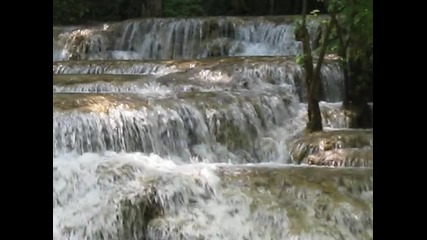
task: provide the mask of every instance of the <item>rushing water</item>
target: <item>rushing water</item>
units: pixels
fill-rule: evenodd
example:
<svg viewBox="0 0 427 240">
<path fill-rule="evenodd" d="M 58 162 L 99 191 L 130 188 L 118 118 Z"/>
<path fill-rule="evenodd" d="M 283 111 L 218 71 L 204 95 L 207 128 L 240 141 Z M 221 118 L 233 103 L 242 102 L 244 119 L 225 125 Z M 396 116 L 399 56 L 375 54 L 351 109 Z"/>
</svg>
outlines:
<svg viewBox="0 0 427 240">
<path fill-rule="evenodd" d="M 359 134 L 367 141 L 366 148 L 358 149 L 360 142 L 338 151 L 352 159 L 345 166 L 336 168 L 296 165 L 295 155 L 290 144 L 305 126 L 306 114 L 304 72 L 295 62 L 294 55 L 300 52 L 300 43 L 293 39 L 292 18 L 268 17 L 242 18 L 225 17 L 219 18 L 167 19 L 146 19 L 104 24 L 88 28 L 70 27 L 54 27 L 53 50 L 53 240 L 89 239 L 133 240 L 194 239 L 256 240 L 273 239 L 373 239 L 373 182 L 372 163 L 359 158 L 365 156 L 372 157 L 372 137 L 363 131 Z M 320 104 L 325 128 L 332 130 L 348 128 L 348 115 L 340 108 L 343 88 L 342 72 L 337 63 L 328 59 L 322 69 L 322 100 Z M 318 24 L 312 22 L 310 31 L 315 32 Z"/>
</svg>

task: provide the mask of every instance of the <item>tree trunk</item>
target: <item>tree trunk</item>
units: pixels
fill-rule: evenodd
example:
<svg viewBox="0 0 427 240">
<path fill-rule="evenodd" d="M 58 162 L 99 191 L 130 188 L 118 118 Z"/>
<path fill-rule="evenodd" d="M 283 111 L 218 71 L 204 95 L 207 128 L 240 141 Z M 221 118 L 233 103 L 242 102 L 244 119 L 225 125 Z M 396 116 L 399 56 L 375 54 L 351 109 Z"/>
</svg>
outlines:
<svg viewBox="0 0 427 240">
<path fill-rule="evenodd" d="M 326 50 L 327 39 L 331 28 L 331 24 L 329 24 L 327 32 L 325 36 L 325 40 L 322 46 L 321 53 L 322 56 L 320 56 L 317 64 L 316 69 L 314 69 L 312 52 L 310 44 L 310 36 L 306 24 L 307 0 L 304 0 L 302 13 L 303 17 L 302 26 L 298 30 L 296 35 L 296 39 L 302 41 L 303 47 L 304 56 L 304 60 L 303 64 L 306 74 L 306 85 L 308 89 L 308 120 L 306 130 L 309 132 L 323 131 L 321 112 L 320 111 L 318 95 L 320 83 L 320 69 L 322 64 L 324 55 Z"/>
</svg>

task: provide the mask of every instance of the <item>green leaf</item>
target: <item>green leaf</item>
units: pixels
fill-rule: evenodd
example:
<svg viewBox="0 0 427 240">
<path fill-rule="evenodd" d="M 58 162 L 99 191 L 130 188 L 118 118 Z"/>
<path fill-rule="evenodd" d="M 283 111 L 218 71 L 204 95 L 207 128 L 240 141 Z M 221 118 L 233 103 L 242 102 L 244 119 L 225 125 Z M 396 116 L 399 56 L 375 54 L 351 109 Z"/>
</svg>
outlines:
<svg viewBox="0 0 427 240">
<path fill-rule="evenodd" d="M 303 65 L 306 59 L 306 55 L 304 54 L 300 54 L 298 55 L 297 55 L 296 59 L 296 63 L 300 65 Z"/>
</svg>

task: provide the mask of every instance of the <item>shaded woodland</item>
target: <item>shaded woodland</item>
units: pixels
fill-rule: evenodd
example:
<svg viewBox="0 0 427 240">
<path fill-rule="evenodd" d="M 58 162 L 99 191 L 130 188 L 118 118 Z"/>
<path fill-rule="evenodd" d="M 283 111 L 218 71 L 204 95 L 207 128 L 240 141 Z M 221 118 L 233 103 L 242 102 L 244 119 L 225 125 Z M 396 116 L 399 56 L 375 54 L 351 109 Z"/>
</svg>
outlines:
<svg viewBox="0 0 427 240">
<path fill-rule="evenodd" d="M 303 1 L 299 0 L 112 0 L 107 2 L 98 0 L 53 0 L 53 25 L 66 24 L 84 24 L 89 22 L 118 21 L 132 18 L 151 17 L 183 17 L 206 16 L 250 16 L 273 15 L 279 15 L 300 14 Z M 322 13 L 326 12 L 324 3 L 316 0 L 308 0 L 308 12 L 317 9 Z"/>
</svg>

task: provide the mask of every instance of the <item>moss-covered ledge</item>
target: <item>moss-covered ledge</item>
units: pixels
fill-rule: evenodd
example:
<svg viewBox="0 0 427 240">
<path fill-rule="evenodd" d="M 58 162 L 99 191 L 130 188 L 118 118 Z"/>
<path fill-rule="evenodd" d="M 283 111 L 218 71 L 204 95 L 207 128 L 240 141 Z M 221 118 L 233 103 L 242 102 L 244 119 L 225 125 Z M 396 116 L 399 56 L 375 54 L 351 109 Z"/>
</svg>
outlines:
<svg viewBox="0 0 427 240">
<path fill-rule="evenodd" d="M 307 164 L 341 166 L 372 166 L 373 136 L 373 129 L 348 129 L 346 130 L 331 130 L 307 134 L 309 133 L 301 133 L 289 142 L 291 159 L 293 163 L 300 164 L 306 163 Z"/>
</svg>

